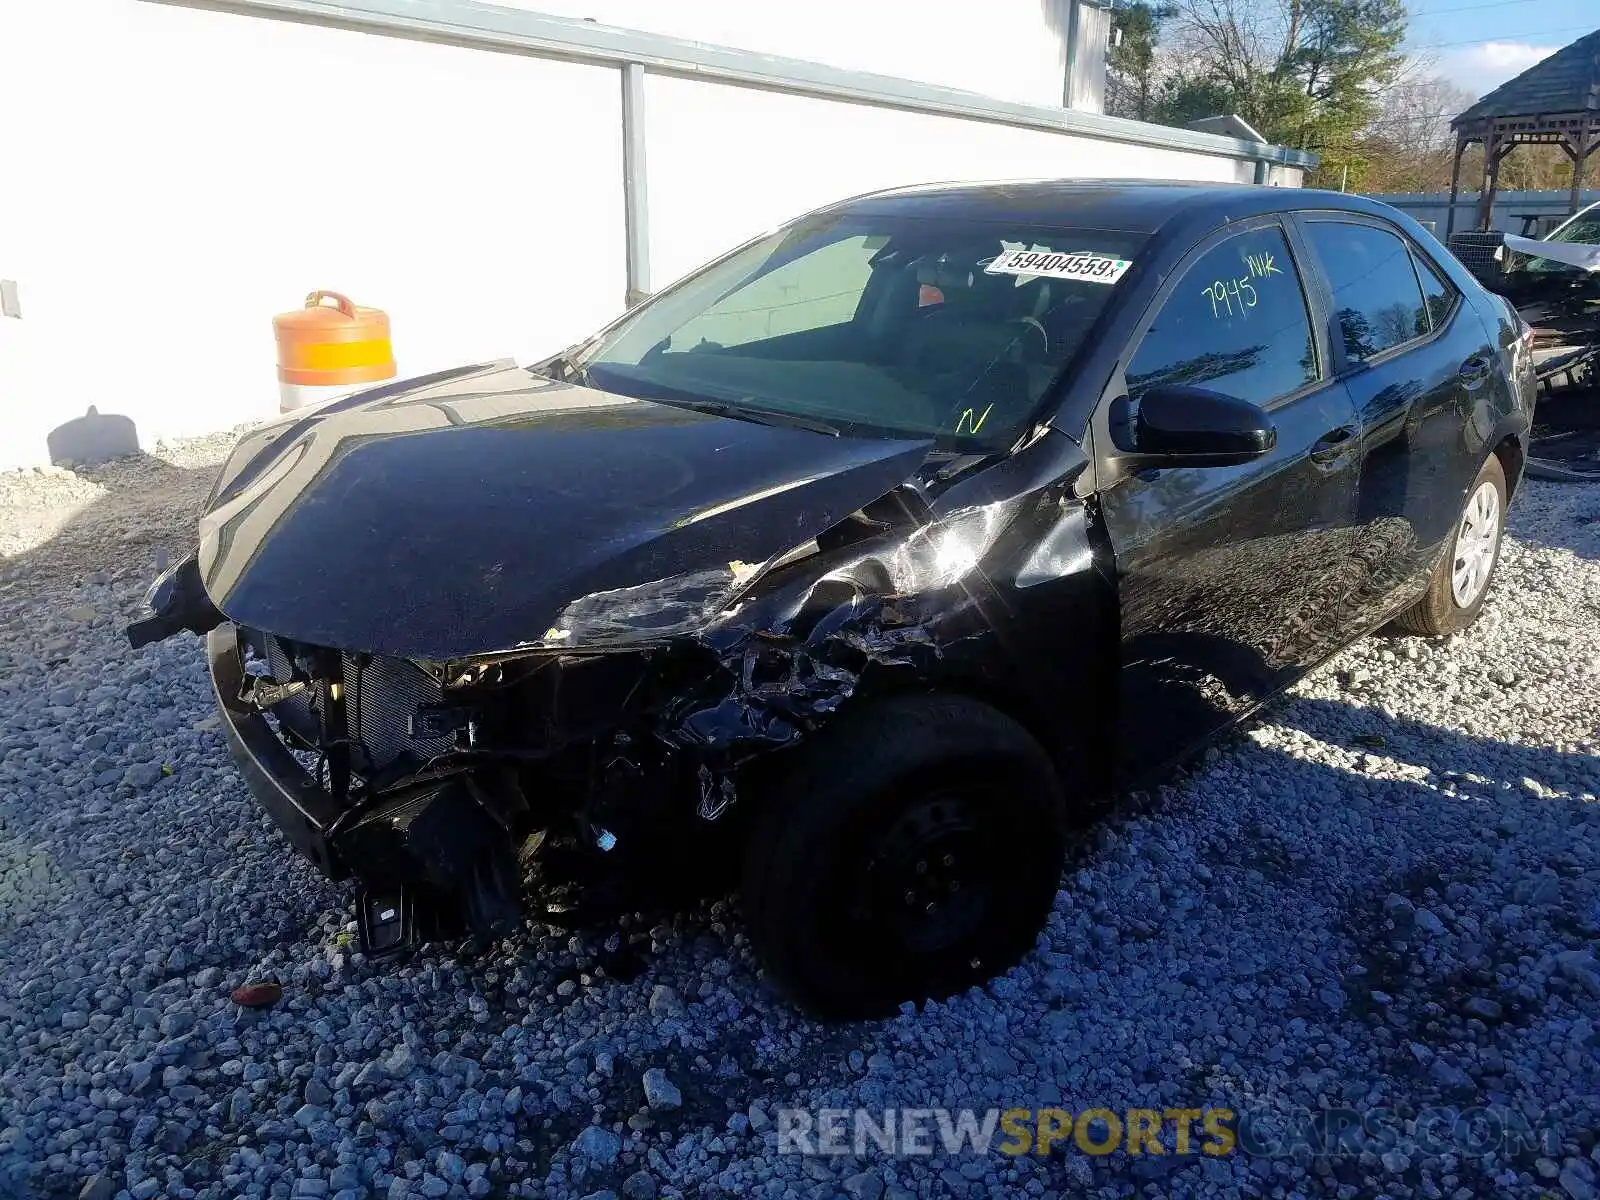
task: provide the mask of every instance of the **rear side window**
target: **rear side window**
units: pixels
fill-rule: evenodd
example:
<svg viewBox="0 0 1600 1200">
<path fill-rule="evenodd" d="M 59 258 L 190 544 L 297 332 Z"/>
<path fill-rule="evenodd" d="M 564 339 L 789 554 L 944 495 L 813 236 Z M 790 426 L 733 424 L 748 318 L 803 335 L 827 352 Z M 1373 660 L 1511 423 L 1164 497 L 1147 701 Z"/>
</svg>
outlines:
<svg viewBox="0 0 1600 1200">
<path fill-rule="evenodd" d="M 1258 404 L 1294 391 L 1319 377 L 1305 297 L 1283 230 L 1270 226 L 1233 235 L 1215 245 L 1187 268 L 1175 289 L 1168 296 L 1129 364 L 1125 378 L 1132 398 L 1159 384 L 1207 387 Z"/>
<path fill-rule="evenodd" d="M 1423 292 L 1431 328 L 1436 329 L 1443 325 L 1453 310 L 1460 293 L 1438 270 L 1427 258 L 1413 248 L 1412 255 Z"/>
<path fill-rule="evenodd" d="M 1364 361 L 1432 330 L 1408 247 L 1399 236 L 1370 226 L 1332 221 L 1314 221 L 1307 224 L 1307 234 L 1328 277 L 1346 356 L 1353 362 Z"/>
</svg>

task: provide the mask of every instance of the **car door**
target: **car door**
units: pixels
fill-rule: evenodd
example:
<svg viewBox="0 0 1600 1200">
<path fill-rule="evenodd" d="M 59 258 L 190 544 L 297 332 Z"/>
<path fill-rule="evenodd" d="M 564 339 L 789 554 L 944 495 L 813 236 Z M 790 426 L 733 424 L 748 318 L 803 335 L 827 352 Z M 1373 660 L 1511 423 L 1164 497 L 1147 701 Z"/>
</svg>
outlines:
<svg viewBox="0 0 1600 1200">
<path fill-rule="evenodd" d="M 1342 632 L 1327 616 L 1350 582 L 1344 566 L 1354 509 L 1355 415 L 1346 391 L 1327 371 L 1327 346 L 1284 225 L 1272 216 L 1232 225 L 1194 248 L 1156 298 L 1102 396 L 1091 432 L 1096 452 L 1100 525 L 1115 565 L 1120 607 L 1119 777 L 1125 783 L 1180 754 L 1257 705 L 1338 645 Z M 1117 461 L 1108 416 L 1123 395 L 1133 402 L 1157 383 L 1201 386 L 1253 402 L 1267 411 L 1276 428 L 1276 446 L 1262 457 L 1239 466 L 1136 469 Z"/>
<path fill-rule="evenodd" d="M 1357 630 L 1369 628 L 1420 595 L 1440 550 L 1455 528 L 1467 490 L 1482 461 L 1486 431 L 1477 429 L 1469 417 L 1493 382 L 1498 360 L 1483 323 L 1448 278 L 1402 232 L 1372 217 L 1332 212 L 1300 215 L 1299 222 L 1327 293 L 1334 369 L 1349 391 L 1361 429 L 1361 455 L 1356 492 L 1356 554 L 1363 575 L 1346 600 L 1348 623 Z"/>
</svg>

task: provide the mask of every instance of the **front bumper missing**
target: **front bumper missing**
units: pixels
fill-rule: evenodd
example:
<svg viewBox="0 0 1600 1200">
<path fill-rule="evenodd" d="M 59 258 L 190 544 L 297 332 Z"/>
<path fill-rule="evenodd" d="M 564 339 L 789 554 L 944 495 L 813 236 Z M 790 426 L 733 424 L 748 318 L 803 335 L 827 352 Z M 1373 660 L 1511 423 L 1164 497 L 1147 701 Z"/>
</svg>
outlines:
<svg viewBox="0 0 1600 1200">
<path fill-rule="evenodd" d="M 520 921 L 519 876 L 508 827 L 492 818 L 481 799 L 483 790 L 463 774 L 365 795 L 346 807 L 295 757 L 266 718 L 239 693 L 245 679 L 243 643 L 236 625 L 224 624 L 209 632 L 207 646 L 210 672 L 229 749 L 251 793 L 296 849 L 334 881 L 355 875 L 366 890 L 359 904 L 363 944 L 371 954 L 398 952 L 429 932 L 454 928 L 438 906 L 446 898 L 461 907 L 471 929 L 491 937 L 502 936 Z M 418 924 L 418 891 L 427 896 L 430 910 Z"/>
<path fill-rule="evenodd" d="M 252 795 L 284 833 L 294 847 L 330 879 L 344 879 L 350 872 L 327 837 L 340 812 L 332 798 L 280 740 L 263 715 L 239 700 L 244 675 L 244 661 L 237 627 L 225 622 L 207 633 L 207 657 L 223 730 L 231 753 Z"/>
</svg>

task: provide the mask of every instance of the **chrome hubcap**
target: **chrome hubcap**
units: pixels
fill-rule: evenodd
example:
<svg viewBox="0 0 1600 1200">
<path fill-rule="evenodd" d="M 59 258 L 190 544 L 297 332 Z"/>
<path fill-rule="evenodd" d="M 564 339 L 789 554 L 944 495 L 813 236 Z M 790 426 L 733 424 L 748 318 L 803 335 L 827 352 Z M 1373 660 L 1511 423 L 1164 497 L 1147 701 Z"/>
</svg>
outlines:
<svg viewBox="0 0 1600 1200">
<path fill-rule="evenodd" d="M 1498 491 L 1491 482 L 1482 483 L 1468 500 L 1455 539 L 1452 570 L 1452 595 L 1457 606 L 1467 608 L 1477 601 L 1486 586 L 1494 561 L 1500 533 L 1500 504 Z"/>
</svg>

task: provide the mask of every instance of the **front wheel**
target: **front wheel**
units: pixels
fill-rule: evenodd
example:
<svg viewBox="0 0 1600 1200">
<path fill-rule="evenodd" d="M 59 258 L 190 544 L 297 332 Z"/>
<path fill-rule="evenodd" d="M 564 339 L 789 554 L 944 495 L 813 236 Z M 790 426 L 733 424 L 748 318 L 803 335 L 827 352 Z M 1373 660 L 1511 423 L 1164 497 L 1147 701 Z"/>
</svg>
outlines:
<svg viewBox="0 0 1600 1200">
<path fill-rule="evenodd" d="M 1067 810 L 1053 765 L 1039 744 L 1015 721 L 979 701 L 956 695 L 906 695 L 871 703 L 842 718 L 786 758 L 784 775 L 766 792 L 747 847 L 742 891 L 753 944 L 774 983 L 800 1003 L 828 1017 L 882 1016 L 902 1001 L 949 995 L 1010 967 L 1030 949 L 1052 905 L 1066 854 Z"/>
<path fill-rule="evenodd" d="M 1482 610 L 1500 554 L 1507 504 L 1506 478 L 1498 456 L 1490 455 L 1472 484 L 1450 545 L 1435 570 L 1425 595 L 1395 621 L 1405 631 L 1426 636 L 1441 636 L 1458 632 L 1474 623 Z"/>
</svg>

